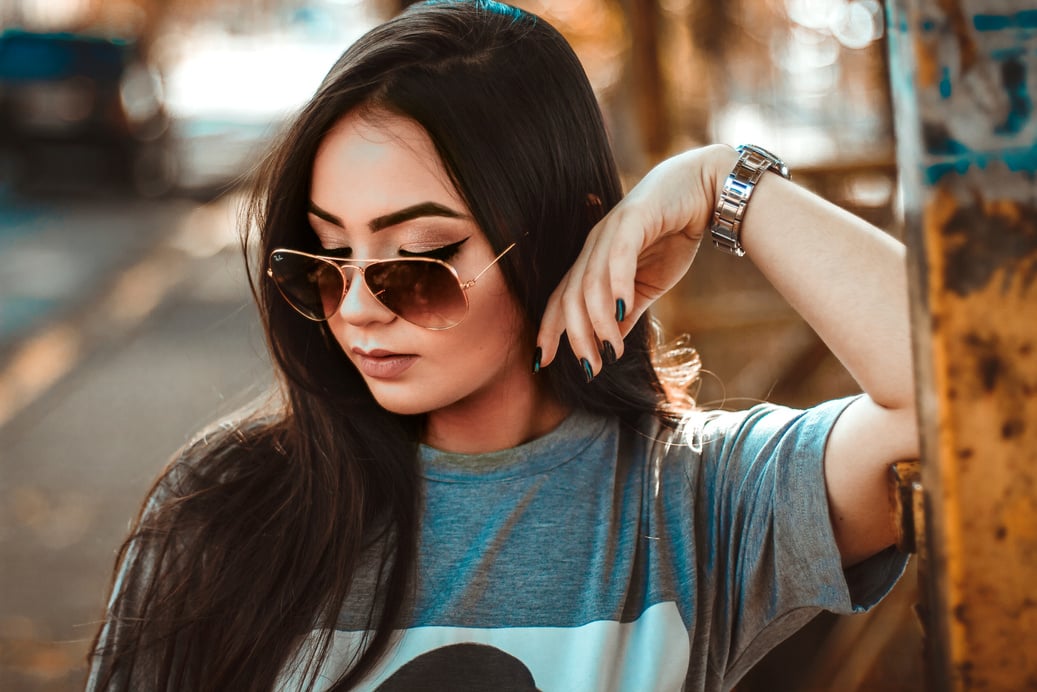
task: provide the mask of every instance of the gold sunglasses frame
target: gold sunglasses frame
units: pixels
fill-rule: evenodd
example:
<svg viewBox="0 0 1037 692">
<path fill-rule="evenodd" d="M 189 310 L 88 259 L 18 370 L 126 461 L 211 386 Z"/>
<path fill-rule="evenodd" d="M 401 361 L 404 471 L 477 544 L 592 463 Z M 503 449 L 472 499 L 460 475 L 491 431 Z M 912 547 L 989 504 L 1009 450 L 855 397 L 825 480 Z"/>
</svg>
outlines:
<svg viewBox="0 0 1037 692">
<path fill-rule="evenodd" d="M 511 243 L 474 277 L 467 281 L 462 281 L 456 269 L 445 261 L 428 257 L 402 257 L 382 259 L 346 259 L 315 254 L 287 248 L 277 248 L 271 251 L 268 256 L 266 274 L 273 282 L 279 293 L 289 306 L 305 318 L 315 322 L 327 322 L 331 316 L 320 319 L 313 317 L 302 310 L 287 296 L 274 276 L 272 265 L 273 256 L 278 253 L 286 253 L 328 263 L 337 268 L 342 278 L 343 290 L 332 315 L 339 311 L 349 289 L 350 282 L 345 274 L 345 268 L 353 268 L 358 270 L 363 278 L 362 282 L 369 294 L 377 300 L 381 306 L 390 311 L 396 317 L 416 326 L 434 331 L 441 331 L 455 327 L 466 319 L 470 306 L 467 291 L 476 284 L 479 279 L 517 244 Z M 376 264 L 399 261 L 410 262 L 427 262 L 443 266 L 453 275 L 461 291 L 465 306 L 464 313 L 457 322 L 444 327 L 429 327 L 411 322 L 382 302 L 366 280 L 365 269 Z"/>
</svg>

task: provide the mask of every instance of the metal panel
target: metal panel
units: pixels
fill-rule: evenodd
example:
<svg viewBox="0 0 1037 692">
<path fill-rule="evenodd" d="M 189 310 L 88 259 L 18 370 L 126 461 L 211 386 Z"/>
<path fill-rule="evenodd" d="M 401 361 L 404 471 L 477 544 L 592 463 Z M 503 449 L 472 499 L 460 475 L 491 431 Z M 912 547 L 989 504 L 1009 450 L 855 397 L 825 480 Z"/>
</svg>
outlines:
<svg viewBox="0 0 1037 692">
<path fill-rule="evenodd" d="M 925 591 L 930 684 L 937 690 L 1037 690 L 1037 181 L 1037 117 L 1032 99 L 1037 92 L 1037 3 L 1015 1 L 891 0 L 889 10 L 891 69 L 903 197 L 913 283 L 912 303 L 922 431 L 927 562 L 922 586 Z"/>
</svg>

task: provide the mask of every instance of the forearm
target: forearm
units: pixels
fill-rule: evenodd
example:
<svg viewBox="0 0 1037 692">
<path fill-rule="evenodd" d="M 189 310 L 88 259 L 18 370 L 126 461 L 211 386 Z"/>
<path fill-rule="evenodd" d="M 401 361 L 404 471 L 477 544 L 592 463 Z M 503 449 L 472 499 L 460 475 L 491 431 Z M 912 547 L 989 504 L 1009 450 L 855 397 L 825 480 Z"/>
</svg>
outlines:
<svg viewBox="0 0 1037 692">
<path fill-rule="evenodd" d="M 752 260 L 777 289 L 822 338 L 863 389 L 880 406 L 891 409 L 913 409 L 914 397 L 904 245 L 861 219 L 775 174 L 765 174 L 753 193 L 742 224 L 742 242 Z M 737 154 L 726 147 L 715 150 L 717 190 L 734 164 Z"/>
</svg>

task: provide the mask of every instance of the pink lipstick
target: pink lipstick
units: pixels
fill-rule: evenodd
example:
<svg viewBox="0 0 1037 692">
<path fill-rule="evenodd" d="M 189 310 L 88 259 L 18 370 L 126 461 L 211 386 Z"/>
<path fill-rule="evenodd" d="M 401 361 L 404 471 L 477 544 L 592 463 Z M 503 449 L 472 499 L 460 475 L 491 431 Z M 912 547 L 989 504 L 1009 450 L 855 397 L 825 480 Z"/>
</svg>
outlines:
<svg viewBox="0 0 1037 692">
<path fill-rule="evenodd" d="M 368 351 L 358 348 L 352 348 L 353 353 L 357 356 L 357 365 L 364 376 L 381 379 L 387 379 L 399 376 L 404 372 L 419 358 L 412 354 L 400 354 L 380 349 Z"/>
</svg>

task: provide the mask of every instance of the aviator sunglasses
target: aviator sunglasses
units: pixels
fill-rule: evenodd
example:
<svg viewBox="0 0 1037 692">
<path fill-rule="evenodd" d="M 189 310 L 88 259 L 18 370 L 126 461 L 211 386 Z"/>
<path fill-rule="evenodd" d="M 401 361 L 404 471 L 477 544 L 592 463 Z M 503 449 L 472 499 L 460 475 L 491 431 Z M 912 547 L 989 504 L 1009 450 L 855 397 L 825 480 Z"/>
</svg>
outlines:
<svg viewBox="0 0 1037 692">
<path fill-rule="evenodd" d="M 369 292 L 396 316 L 425 329 L 442 330 L 456 326 L 466 317 L 469 306 L 467 292 L 478 279 L 514 247 L 512 242 L 472 279 L 462 282 L 453 266 L 439 259 L 423 257 L 359 260 L 323 256 L 290 249 L 275 249 L 270 253 L 267 273 L 289 305 L 306 318 L 316 321 L 326 321 L 338 311 L 357 271 Z"/>
</svg>

